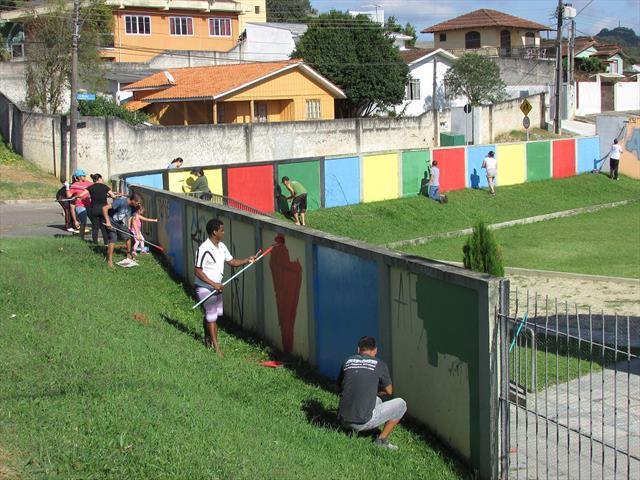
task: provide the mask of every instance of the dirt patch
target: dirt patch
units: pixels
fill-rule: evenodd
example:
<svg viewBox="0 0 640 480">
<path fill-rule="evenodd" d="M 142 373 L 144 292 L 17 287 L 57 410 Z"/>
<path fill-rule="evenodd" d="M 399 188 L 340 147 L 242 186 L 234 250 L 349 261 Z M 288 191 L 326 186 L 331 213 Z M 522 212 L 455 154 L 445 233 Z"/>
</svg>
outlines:
<svg viewBox="0 0 640 480">
<path fill-rule="evenodd" d="M 133 319 L 146 326 L 150 325 L 149 324 L 149 319 L 147 315 L 143 313 L 137 312 L 136 311 L 133 315 Z"/>
<path fill-rule="evenodd" d="M 558 299 L 558 311 L 564 313 L 566 301 L 568 305 L 569 313 L 575 313 L 576 304 L 580 313 L 587 313 L 590 306 L 592 313 L 597 314 L 604 313 L 610 315 L 616 314 L 626 316 L 640 316 L 640 282 L 634 284 L 590 279 L 516 275 L 508 275 L 511 285 L 511 308 L 515 308 L 515 290 L 518 289 L 521 308 L 526 305 L 526 295 L 528 289 L 531 309 L 534 296 L 538 294 L 538 308 L 544 308 L 545 298 L 548 297 L 549 312 L 555 311 L 555 300 Z"/>
<path fill-rule="evenodd" d="M 15 459 L 7 451 L 0 447 L 0 480 L 18 480 L 22 478 L 17 472 L 14 467 L 15 463 Z"/>
</svg>

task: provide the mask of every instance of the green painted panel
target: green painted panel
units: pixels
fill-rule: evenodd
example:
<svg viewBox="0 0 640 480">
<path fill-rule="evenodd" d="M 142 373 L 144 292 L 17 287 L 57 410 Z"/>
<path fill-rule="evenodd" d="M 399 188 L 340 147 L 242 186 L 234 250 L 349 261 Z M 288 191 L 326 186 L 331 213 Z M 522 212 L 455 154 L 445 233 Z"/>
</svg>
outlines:
<svg viewBox="0 0 640 480">
<path fill-rule="evenodd" d="M 527 166 L 527 181 L 531 181 L 542 180 L 551 178 L 550 141 L 541 141 L 539 142 L 530 142 L 526 144 Z"/>
<path fill-rule="evenodd" d="M 472 465 L 480 465 L 480 444 L 479 365 L 479 306 L 478 293 L 474 290 L 424 276 L 418 276 L 416 287 L 417 311 L 418 317 L 422 320 L 427 340 L 427 362 L 437 368 L 440 356 L 445 355 L 454 356 L 461 362 L 466 364 L 468 373 L 469 409 L 469 432 L 471 461 Z"/>
<path fill-rule="evenodd" d="M 321 191 L 320 184 L 320 161 L 309 161 L 304 162 L 279 164 L 277 168 L 277 178 L 284 194 L 288 194 L 284 186 L 280 184 L 280 179 L 284 176 L 288 176 L 291 180 L 295 180 L 301 183 L 307 190 L 307 206 L 308 210 L 314 210 L 320 208 Z"/>
<path fill-rule="evenodd" d="M 428 164 L 430 164 L 431 154 L 430 150 L 424 150 L 420 151 L 407 151 L 402 153 L 402 197 L 416 196 L 421 190 L 422 179 L 425 179 L 425 174 Z"/>
</svg>

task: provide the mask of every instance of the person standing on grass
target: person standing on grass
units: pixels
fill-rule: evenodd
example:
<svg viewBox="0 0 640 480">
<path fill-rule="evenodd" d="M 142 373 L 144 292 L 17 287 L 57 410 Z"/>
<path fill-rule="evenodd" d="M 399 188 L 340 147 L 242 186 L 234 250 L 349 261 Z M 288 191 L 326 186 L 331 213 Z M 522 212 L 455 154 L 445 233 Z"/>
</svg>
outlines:
<svg viewBox="0 0 640 480">
<path fill-rule="evenodd" d="M 441 203 L 448 203 L 448 197 L 445 195 L 439 195 L 439 181 L 440 171 L 437 160 L 433 160 L 431 168 L 431 175 L 429 179 L 429 198 L 430 198 Z"/>
<path fill-rule="evenodd" d="M 89 215 L 92 225 L 92 240 L 94 244 L 98 244 L 98 231 L 102 232 L 104 244 L 108 246 L 108 241 L 109 235 L 104 225 L 104 218 L 103 207 L 108 204 L 107 198 L 117 198 L 117 195 L 113 192 L 109 186 L 105 184 L 102 176 L 98 173 L 90 175 L 94 183 L 85 189 L 89 192 L 91 200 L 91 208 L 89 211 Z"/>
<path fill-rule="evenodd" d="M 80 235 L 81 239 L 84 240 L 87 220 L 89 212 L 91 208 L 91 197 L 87 189 L 93 184 L 86 179 L 86 171 L 79 169 L 74 172 L 73 176 L 75 180 L 70 187 L 67 193 L 69 197 L 75 197 L 75 220 L 79 227 Z"/>
<path fill-rule="evenodd" d="M 489 151 L 487 156 L 484 159 L 481 168 L 485 169 L 488 183 L 489 193 L 495 197 L 495 181 L 497 174 L 497 161 L 495 155 L 493 151 Z"/>
<path fill-rule="evenodd" d="M 622 147 L 618 143 L 618 138 L 614 139 L 614 140 L 608 155 L 610 160 L 610 178 L 613 180 L 619 180 L 618 170 L 622 151 L 623 151 Z"/>
<path fill-rule="evenodd" d="M 142 254 L 148 253 L 145 248 L 145 239 L 142 233 L 142 221 L 158 223 L 158 219 L 144 217 L 144 207 L 142 204 L 134 205 L 134 212 L 129 223 L 129 229 L 132 235 L 133 235 L 134 243 L 132 250 L 132 257 L 136 258 L 138 247 L 141 253 Z"/>
<path fill-rule="evenodd" d="M 116 241 L 119 239 L 125 241 L 126 249 L 126 258 L 119 262 L 118 265 L 124 267 L 131 267 L 139 265 L 136 261 L 132 259 L 131 250 L 131 237 L 127 234 L 129 226 L 129 220 L 132 214 L 132 209 L 140 204 L 140 198 L 136 195 L 132 193 L 128 197 L 122 196 L 115 199 L 110 206 L 108 204 L 103 206 L 103 213 L 104 225 L 108 231 L 107 262 L 109 267 L 113 269 L 113 255 Z"/>
<path fill-rule="evenodd" d="M 291 180 L 287 176 L 283 176 L 281 181 L 290 193 L 286 200 L 292 200 L 291 207 L 291 211 L 294 217 L 295 224 L 299 225 L 306 226 L 305 219 L 305 215 L 307 207 L 307 190 L 299 181 Z"/>
<path fill-rule="evenodd" d="M 398 450 L 397 446 L 389 443 L 389 436 L 405 414 L 407 409 L 406 403 L 402 398 L 397 398 L 383 402 L 379 395 L 392 396 L 393 388 L 388 368 L 384 362 L 376 357 L 377 353 L 377 347 L 375 337 L 365 336 L 359 340 L 357 354 L 348 358 L 342 366 L 338 379 L 338 384 L 341 394 L 338 410 L 338 418 L 345 428 L 357 432 L 362 432 L 376 429 L 383 425 L 383 431 L 376 437 L 375 444 L 380 447 L 390 450 Z"/>
<path fill-rule="evenodd" d="M 223 222 L 217 219 L 212 219 L 207 222 L 206 229 L 208 238 L 199 246 L 195 261 L 195 277 L 196 295 L 199 301 L 208 296 L 215 289 L 218 293 L 211 296 L 203 303 L 204 313 L 203 323 L 206 347 L 213 347 L 219 356 L 224 357 L 219 345 L 217 329 L 217 320 L 223 315 L 223 298 L 222 293 L 223 287 L 222 282 L 225 263 L 232 267 L 240 267 L 256 260 L 253 256 L 243 259 L 234 259 L 225 245 L 222 241 L 225 233 Z"/>
</svg>

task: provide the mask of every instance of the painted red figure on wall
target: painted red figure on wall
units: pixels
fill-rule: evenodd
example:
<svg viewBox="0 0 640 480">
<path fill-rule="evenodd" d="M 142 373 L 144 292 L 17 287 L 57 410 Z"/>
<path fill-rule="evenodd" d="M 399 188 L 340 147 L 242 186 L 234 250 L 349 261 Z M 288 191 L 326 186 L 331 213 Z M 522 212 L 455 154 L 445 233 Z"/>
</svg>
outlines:
<svg viewBox="0 0 640 480">
<path fill-rule="evenodd" d="M 269 263 L 272 275 L 282 342 L 283 351 L 286 353 L 291 353 L 293 349 L 294 333 L 294 329 L 298 303 L 302 279 L 302 267 L 299 260 L 291 261 L 288 249 L 286 245 L 284 236 L 278 234 L 274 240 L 280 247 L 273 250 L 270 256 Z"/>
</svg>

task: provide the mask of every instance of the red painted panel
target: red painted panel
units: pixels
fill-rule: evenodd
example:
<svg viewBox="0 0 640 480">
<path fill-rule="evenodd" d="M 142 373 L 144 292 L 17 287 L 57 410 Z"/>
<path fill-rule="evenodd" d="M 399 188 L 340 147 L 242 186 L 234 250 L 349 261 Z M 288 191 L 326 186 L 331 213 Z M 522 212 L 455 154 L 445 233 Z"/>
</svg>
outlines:
<svg viewBox="0 0 640 480">
<path fill-rule="evenodd" d="M 553 178 L 559 178 L 568 177 L 576 175 L 576 164 L 575 141 L 574 139 L 570 139 L 566 140 L 561 140 L 553 141 L 552 145 L 553 159 Z"/>
<path fill-rule="evenodd" d="M 438 166 L 440 169 L 440 192 L 444 192 L 454 190 L 465 189 L 465 153 L 464 148 L 449 148 L 447 149 L 433 150 L 433 159 L 438 161 Z"/>
<path fill-rule="evenodd" d="M 274 212 L 274 194 L 273 165 L 262 165 L 264 166 L 236 167 L 227 169 L 227 196 L 267 213 Z"/>
</svg>

